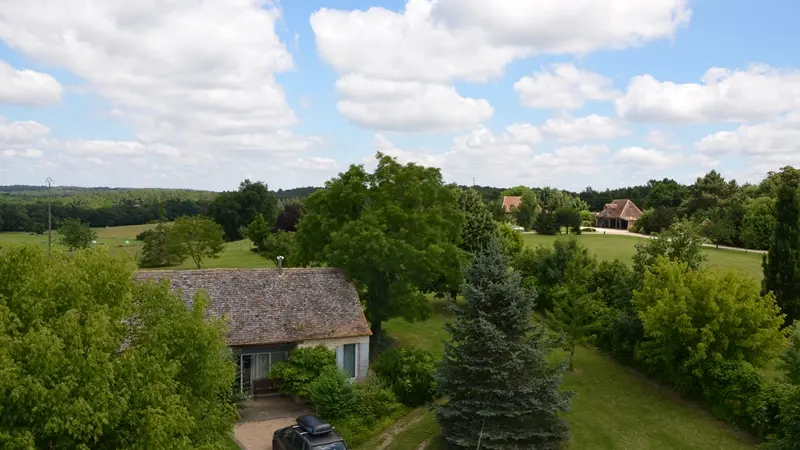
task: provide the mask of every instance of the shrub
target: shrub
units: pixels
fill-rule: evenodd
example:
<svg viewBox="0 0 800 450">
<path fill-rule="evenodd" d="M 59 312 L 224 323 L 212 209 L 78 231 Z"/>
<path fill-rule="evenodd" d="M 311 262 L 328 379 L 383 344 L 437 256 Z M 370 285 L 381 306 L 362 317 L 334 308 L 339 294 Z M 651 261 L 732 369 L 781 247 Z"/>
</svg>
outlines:
<svg viewBox="0 0 800 450">
<path fill-rule="evenodd" d="M 136 241 L 145 241 L 147 237 L 152 235 L 156 233 L 156 231 L 152 229 L 148 229 L 141 232 L 136 235 L 135 238 Z"/>
<path fill-rule="evenodd" d="M 355 415 L 368 422 L 375 422 L 384 417 L 388 417 L 403 409 L 403 406 L 393 392 L 380 378 L 373 376 L 368 379 L 364 382 L 356 384 L 354 391 L 354 411 Z"/>
<path fill-rule="evenodd" d="M 383 431 L 390 426 L 406 413 L 404 409 L 394 414 L 380 419 L 371 423 L 367 423 L 357 416 L 352 416 L 342 419 L 330 421 L 337 431 L 344 439 L 350 448 L 356 448 Z"/>
<path fill-rule="evenodd" d="M 779 329 L 784 320 L 771 293 L 762 297 L 758 282 L 731 271 L 716 271 L 707 269 L 691 270 L 686 263 L 669 261 L 662 257 L 645 274 L 642 288 L 634 293 L 633 303 L 637 309 L 644 325 L 645 339 L 641 344 L 637 355 L 652 373 L 667 377 L 668 381 L 677 384 L 691 381 L 690 377 L 701 377 L 710 370 L 709 365 L 723 361 L 751 363 L 757 367 L 775 357 L 783 345 L 783 332 Z"/>
<path fill-rule="evenodd" d="M 415 407 L 427 403 L 433 399 L 435 394 L 434 376 L 436 368 L 436 361 L 431 353 L 418 349 L 401 347 L 388 350 L 380 356 L 374 366 L 375 373 L 384 380 L 400 401 L 406 406 Z"/>
<path fill-rule="evenodd" d="M 595 228 L 589 227 L 584 227 L 580 230 L 583 232 L 596 232 L 597 230 Z"/>
<path fill-rule="evenodd" d="M 314 347 L 300 348 L 292 351 L 287 360 L 276 363 L 270 371 L 269 378 L 277 384 L 280 393 L 286 395 L 295 395 L 304 399 L 309 399 L 309 385 L 321 375 L 329 371 L 337 371 L 335 353 L 323 345 Z"/>
<path fill-rule="evenodd" d="M 353 384 L 347 378 L 344 373 L 335 368 L 326 370 L 322 373 L 313 381 L 308 385 L 308 398 L 313 405 L 318 415 L 329 420 L 344 418 L 353 413 L 355 402 L 355 396 Z"/>
<path fill-rule="evenodd" d="M 533 228 L 538 234 L 545 235 L 555 235 L 560 233 L 560 226 L 554 213 L 545 211 L 541 211 L 537 216 Z"/>
</svg>

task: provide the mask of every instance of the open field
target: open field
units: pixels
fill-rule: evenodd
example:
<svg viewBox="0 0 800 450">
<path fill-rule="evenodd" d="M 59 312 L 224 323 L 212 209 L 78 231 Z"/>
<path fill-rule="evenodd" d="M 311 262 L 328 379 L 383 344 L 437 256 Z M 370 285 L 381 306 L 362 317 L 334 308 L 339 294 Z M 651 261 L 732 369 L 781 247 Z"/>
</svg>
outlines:
<svg viewBox="0 0 800 450">
<path fill-rule="evenodd" d="M 203 268 L 245 268 L 274 267 L 274 262 L 266 260 L 250 250 L 251 242 L 245 239 L 240 241 L 225 243 L 225 249 L 218 259 L 206 259 L 203 264 Z M 94 228 L 97 235 L 97 245 L 106 246 L 113 253 L 125 252 L 136 258 L 141 250 L 143 243 L 135 240 L 135 236 L 145 230 L 155 228 L 155 224 L 102 228 Z M 47 234 L 39 235 L 34 235 L 23 233 L 0 233 L 0 245 L 23 244 L 30 244 L 39 245 L 43 248 L 47 248 Z M 172 269 L 191 269 L 196 268 L 191 260 L 187 259 L 184 263 L 178 266 L 168 267 Z M 54 231 L 52 236 L 54 248 L 65 249 L 59 243 L 60 236 Z"/>
<path fill-rule="evenodd" d="M 635 244 L 646 242 L 643 238 L 622 235 L 602 234 L 583 234 L 574 237 L 587 247 L 599 260 L 608 260 L 619 259 L 623 261 L 630 262 L 635 252 Z M 746 253 L 742 251 L 710 248 L 703 248 L 703 253 L 708 257 L 706 265 L 714 267 L 735 269 L 758 280 L 762 279 L 762 270 L 761 265 L 762 255 L 750 252 Z M 526 233 L 522 236 L 526 244 L 530 246 L 550 245 L 560 236 L 546 236 Z M 559 238 L 568 238 L 563 235 Z"/>
<path fill-rule="evenodd" d="M 576 355 L 576 372 L 566 374 L 563 386 L 577 393 L 571 402 L 572 410 L 565 416 L 570 425 L 572 437 L 569 448 L 582 450 L 589 449 L 661 450 L 674 449 L 754 449 L 755 445 L 745 436 L 738 435 L 734 430 L 691 403 L 680 399 L 668 389 L 661 388 L 651 381 L 590 348 L 580 348 Z M 443 350 L 443 341 L 447 335 L 441 327 L 447 319 L 440 301 L 436 301 L 437 314 L 429 320 L 412 324 L 399 318 L 385 323 L 385 330 L 402 345 L 411 345 L 428 350 L 441 357 Z M 438 432 L 434 414 L 423 407 L 411 413 L 422 417 L 401 431 L 385 450 L 415 449 L 423 442 L 432 439 L 429 450 L 442 448 L 436 439 Z M 561 359 L 561 355 L 553 354 L 555 360 Z"/>
</svg>

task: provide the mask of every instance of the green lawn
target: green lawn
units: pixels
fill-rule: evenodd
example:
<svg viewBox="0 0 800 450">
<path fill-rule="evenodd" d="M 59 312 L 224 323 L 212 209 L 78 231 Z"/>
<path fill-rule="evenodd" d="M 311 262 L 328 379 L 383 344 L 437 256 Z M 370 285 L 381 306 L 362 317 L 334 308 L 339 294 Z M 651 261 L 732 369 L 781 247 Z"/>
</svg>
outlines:
<svg viewBox="0 0 800 450">
<path fill-rule="evenodd" d="M 620 235 L 584 234 L 575 237 L 582 243 L 600 260 L 609 260 L 618 259 L 630 262 L 635 252 L 635 245 L 640 242 L 644 242 L 644 238 Z M 763 277 L 761 265 L 762 255 L 756 253 L 722 249 L 708 248 L 703 248 L 703 252 L 707 257 L 707 266 L 735 269 L 759 280 Z M 523 239 L 528 246 L 550 245 L 560 236 L 546 236 L 534 234 L 524 234 Z M 563 234 L 560 238 L 567 238 Z"/>
<path fill-rule="evenodd" d="M 681 400 L 667 389 L 658 387 L 651 381 L 590 348 L 580 348 L 576 355 L 576 371 L 565 375 L 564 388 L 573 390 L 576 394 L 571 401 L 572 410 L 565 416 L 569 423 L 572 436 L 570 448 L 582 450 L 601 449 L 651 450 L 670 449 L 754 449 L 755 445 L 740 437 L 729 427 L 693 404 Z M 399 318 L 385 323 L 385 330 L 402 345 L 413 345 L 441 356 L 446 335 L 442 328 L 445 319 L 440 301 L 435 301 L 440 314 L 424 322 L 410 323 Z M 433 439 L 430 450 L 441 448 L 435 439 L 438 434 L 434 414 L 424 408 L 411 412 L 422 417 L 401 431 L 386 450 L 410 450 L 429 439 Z"/>
<path fill-rule="evenodd" d="M 225 248 L 218 259 L 208 259 L 203 262 L 203 268 L 246 268 L 275 267 L 274 261 L 268 261 L 260 257 L 257 253 L 250 251 L 251 242 L 247 239 L 239 241 L 226 243 Z M 137 259 L 143 243 L 134 239 L 136 235 L 147 229 L 154 228 L 156 224 L 142 225 L 101 228 L 94 228 L 97 235 L 97 245 L 102 245 L 108 247 L 112 253 L 125 252 Z M 39 245 L 43 248 L 47 248 L 47 234 L 41 235 L 34 235 L 23 233 L 0 233 L 0 247 L 4 244 L 30 244 Z M 196 265 L 188 258 L 184 263 L 167 269 L 194 269 Z M 64 249 L 59 243 L 60 236 L 53 231 L 53 244 L 55 248 Z"/>
</svg>

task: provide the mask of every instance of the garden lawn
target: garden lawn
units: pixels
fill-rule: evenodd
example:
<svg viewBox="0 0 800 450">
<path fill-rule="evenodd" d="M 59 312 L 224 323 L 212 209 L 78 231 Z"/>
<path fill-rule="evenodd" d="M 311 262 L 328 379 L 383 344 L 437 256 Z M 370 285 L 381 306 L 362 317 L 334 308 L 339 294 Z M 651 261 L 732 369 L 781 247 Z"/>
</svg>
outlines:
<svg viewBox="0 0 800 450">
<path fill-rule="evenodd" d="M 602 449 L 649 450 L 686 449 L 727 450 L 754 449 L 755 445 L 744 435 L 740 436 L 732 429 L 690 402 L 682 401 L 668 389 L 661 388 L 651 381 L 590 348 L 579 348 L 575 358 L 576 372 L 566 374 L 563 387 L 576 393 L 571 402 L 572 411 L 565 415 L 570 425 L 572 439 L 568 448 L 582 450 Z M 442 328 L 447 316 L 438 314 L 429 320 L 412 324 L 402 319 L 396 319 L 385 323 L 385 331 L 402 345 L 411 345 L 429 350 L 440 358 L 443 352 L 443 339 L 447 336 Z M 410 414 L 422 414 L 422 418 L 402 430 L 385 450 L 410 450 L 429 439 L 433 439 L 429 450 L 439 450 L 441 445 L 436 439 L 438 432 L 434 414 L 424 408 Z M 442 312 L 441 301 L 436 301 L 437 309 Z M 553 359 L 560 360 L 560 355 L 555 354 Z"/>
<path fill-rule="evenodd" d="M 217 259 L 206 259 L 203 263 L 203 268 L 248 268 L 275 267 L 275 262 L 264 259 L 257 253 L 250 251 L 251 242 L 247 239 L 239 241 L 226 243 L 224 250 Z M 136 235 L 148 229 L 154 228 L 156 224 L 99 228 L 93 229 L 97 234 L 97 245 L 102 245 L 108 247 L 111 253 L 125 252 L 137 259 L 142 247 L 142 242 L 135 240 Z M 34 235 L 23 233 L 0 233 L 0 245 L 27 244 L 39 245 L 43 248 L 47 249 L 47 234 L 39 235 Z M 164 269 L 195 269 L 196 267 L 190 258 L 180 265 L 168 267 Z M 52 236 L 54 248 L 65 250 L 59 243 L 61 237 L 55 230 Z"/>
<path fill-rule="evenodd" d="M 618 259 L 623 261 L 630 262 L 636 250 L 635 245 L 641 242 L 646 242 L 644 238 L 629 236 L 606 234 L 583 234 L 577 236 L 569 235 L 578 239 L 593 254 L 601 261 Z M 758 280 L 763 276 L 761 267 L 762 255 L 757 253 L 704 247 L 703 252 L 707 257 L 706 265 L 711 267 L 730 268 L 742 272 Z M 568 238 L 564 235 L 558 236 L 547 236 L 527 233 L 522 236 L 527 246 L 551 245 L 558 238 Z"/>
</svg>

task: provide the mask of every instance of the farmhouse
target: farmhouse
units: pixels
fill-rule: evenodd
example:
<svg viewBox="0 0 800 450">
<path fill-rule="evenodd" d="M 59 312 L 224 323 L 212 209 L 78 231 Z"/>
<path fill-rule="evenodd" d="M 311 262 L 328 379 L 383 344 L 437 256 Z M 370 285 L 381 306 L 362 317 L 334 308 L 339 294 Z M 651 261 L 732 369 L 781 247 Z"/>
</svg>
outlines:
<svg viewBox="0 0 800 450">
<path fill-rule="evenodd" d="M 503 196 L 503 207 L 506 213 L 510 213 L 512 210 L 512 208 L 519 208 L 521 204 L 521 196 Z"/>
<path fill-rule="evenodd" d="M 371 333 L 355 288 L 346 278 L 342 270 L 329 268 L 294 268 L 290 269 L 228 269 L 140 271 L 135 275 L 138 280 L 168 280 L 173 291 L 180 292 L 185 302 L 192 308 L 195 294 L 201 289 L 210 296 L 209 315 L 228 318 L 228 343 L 238 356 L 241 391 L 250 396 L 261 396 L 274 392 L 274 386 L 266 376 L 274 364 L 287 358 L 288 352 L 295 348 L 323 344 L 335 351 L 337 363 L 352 379 L 367 376 L 369 356 L 369 337 Z"/>
<path fill-rule="evenodd" d="M 630 230 L 638 219 L 642 217 L 642 212 L 630 199 L 617 199 L 605 205 L 603 210 L 596 215 L 596 228 L 612 228 L 617 229 Z"/>
</svg>

